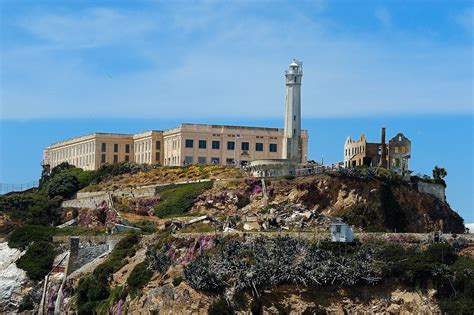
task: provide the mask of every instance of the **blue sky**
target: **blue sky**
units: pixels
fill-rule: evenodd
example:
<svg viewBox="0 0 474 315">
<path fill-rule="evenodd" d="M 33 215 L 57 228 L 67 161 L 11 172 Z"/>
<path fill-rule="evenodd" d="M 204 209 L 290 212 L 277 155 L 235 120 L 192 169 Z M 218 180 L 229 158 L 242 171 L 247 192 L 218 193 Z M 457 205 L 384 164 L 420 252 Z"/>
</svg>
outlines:
<svg viewBox="0 0 474 315">
<path fill-rule="evenodd" d="M 473 208 L 473 63 L 474 9 L 471 1 L 173 1 L 44 1 L 0 0 L 1 22 L 0 73 L 0 182 L 19 183 L 35 179 L 39 173 L 40 149 L 51 142 L 91 131 L 131 132 L 170 127 L 181 121 L 221 123 L 228 122 L 277 126 L 282 126 L 284 91 L 283 71 L 294 56 L 304 62 L 303 95 L 303 125 L 312 132 L 310 153 L 316 160 L 322 153 L 331 161 L 341 160 L 344 138 L 364 132 L 372 139 L 379 139 L 379 127 L 385 124 L 390 135 L 402 130 L 414 142 L 412 169 L 428 174 L 436 163 L 448 168 L 448 197 L 451 204 L 470 221 L 474 221 Z"/>
</svg>

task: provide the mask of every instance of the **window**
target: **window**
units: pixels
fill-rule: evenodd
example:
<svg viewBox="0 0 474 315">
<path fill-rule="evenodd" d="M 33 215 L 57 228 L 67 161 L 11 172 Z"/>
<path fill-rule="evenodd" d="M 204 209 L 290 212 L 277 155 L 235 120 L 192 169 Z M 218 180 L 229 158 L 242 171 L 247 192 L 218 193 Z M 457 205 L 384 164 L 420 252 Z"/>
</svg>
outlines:
<svg viewBox="0 0 474 315">
<path fill-rule="evenodd" d="M 185 165 L 189 165 L 193 164 L 193 156 L 185 156 L 185 157 L 184 161 Z"/>
<path fill-rule="evenodd" d="M 114 144 L 114 151 L 116 154 L 119 150 L 119 144 Z"/>
<path fill-rule="evenodd" d="M 394 147 L 394 151 L 395 153 L 399 153 L 399 148 L 398 147 Z"/>
<path fill-rule="evenodd" d="M 106 152 L 106 143 L 101 143 L 101 152 Z"/>
<path fill-rule="evenodd" d="M 156 152 L 155 155 L 155 160 L 156 162 L 160 162 L 160 152 Z"/>
<path fill-rule="evenodd" d="M 336 225 L 336 233 L 341 233 L 341 226 L 340 225 Z"/>
<path fill-rule="evenodd" d="M 220 141 L 212 141 L 212 149 L 218 149 L 216 150 L 220 149 Z"/>
<path fill-rule="evenodd" d="M 235 142 L 233 141 L 228 141 L 227 144 L 227 149 L 230 150 L 235 150 Z"/>
<path fill-rule="evenodd" d="M 296 121 L 296 115 L 293 116 L 294 121 Z"/>
<path fill-rule="evenodd" d="M 157 151 L 161 149 L 161 142 L 160 141 L 156 141 L 156 149 Z"/>
<path fill-rule="evenodd" d="M 249 149 L 249 142 L 242 142 L 241 145 L 241 149 L 244 151 L 248 151 Z"/>
<path fill-rule="evenodd" d="M 206 157 L 198 157 L 198 164 L 206 164 Z"/>
<path fill-rule="evenodd" d="M 207 144 L 206 140 L 199 140 L 199 148 L 202 149 L 206 149 L 207 145 Z"/>
<path fill-rule="evenodd" d="M 118 163 L 118 155 L 114 155 L 113 158 L 113 163 Z"/>
<path fill-rule="evenodd" d="M 273 143 L 272 142 L 269 146 L 269 151 L 272 152 L 277 152 L 277 144 Z"/>
<path fill-rule="evenodd" d="M 395 167 L 400 167 L 400 159 L 399 158 L 395 158 Z"/>
<path fill-rule="evenodd" d="M 106 163 L 106 156 L 107 155 L 103 154 L 101 156 L 101 163 Z"/>
<path fill-rule="evenodd" d="M 193 148 L 193 140 L 191 139 L 186 139 L 185 142 L 185 147 L 188 148 Z"/>
<path fill-rule="evenodd" d="M 234 159 L 230 158 L 227 158 L 226 160 L 226 164 L 229 165 L 234 165 L 235 163 Z"/>
<path fill-rule="evenodd" d="M 405 154 L 406 152 L 406 147 L 405 146 L 401 146 L 401 153 Z"/>
<path fill-rule="evenodd" d="M 128 162 L 129 162 L 130 158 L 129 160 L 129 155 L 125 155 L 125 161 Z"/>
<path fill-rule="evenodd" d="M 255 150 L 258 151 L 263 151 L 263 143 L 256 143 Z"/>
<path fill-rule="evenodd" d="M 125 146 L 125 153 L 130 153 L 130 146 L 131 145 L 127 144 Z"/>
<path fill-rule="evenodd" d="M 220 158 L 216 157 L 212 157 L 211 160 L 211 164 L 220 164 Z"/>
</svg>

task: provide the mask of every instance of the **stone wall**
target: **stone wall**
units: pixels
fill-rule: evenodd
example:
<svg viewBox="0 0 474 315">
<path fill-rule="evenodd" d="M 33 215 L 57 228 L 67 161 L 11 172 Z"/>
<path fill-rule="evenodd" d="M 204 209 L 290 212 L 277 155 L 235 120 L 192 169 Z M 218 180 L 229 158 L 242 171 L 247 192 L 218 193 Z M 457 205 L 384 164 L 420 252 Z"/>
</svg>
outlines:
<svg viewBox="0 0 474 315">
<path fill-rule="evenodd" d="M 446 203 L 445 187 L 439 184 L 429 183 L 419 181 L 417 185 L 417 188 L 419 192 L 429 194 L 435 197 L 441 201 Z"/>
</svg>

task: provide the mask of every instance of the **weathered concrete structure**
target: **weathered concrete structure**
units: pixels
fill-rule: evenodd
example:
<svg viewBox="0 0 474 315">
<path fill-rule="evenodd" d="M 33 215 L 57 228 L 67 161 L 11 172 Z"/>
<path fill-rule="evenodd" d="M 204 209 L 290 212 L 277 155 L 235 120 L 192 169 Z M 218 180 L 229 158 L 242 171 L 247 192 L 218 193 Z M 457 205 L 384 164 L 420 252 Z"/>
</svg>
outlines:
<svg viewBox="0 0 474 315">
<path fill-rule="evenodd" d="M 180 166 L 194 164 L 246 165 L 250 160 L 263 159 L 276 159 L 281 157 L 286 139 L 284 128 L 274 128 L 219 125 L 191 124 L 183 123 L 179 127 L 164 131 L 153 130 L 133 135 L 102 133 L 97 133 L 60 142 L 47 147 L 44 151 L 43 164 L 52 168 L 64 162 L 88 170 L 97 170 L 104 164 L 110 164 L 127 161 L 141 164 L 151 164 L 160 163 L 167 166 Z M 289 140 L 291 144 L 295 138 L 300 145 L 298 150 L 291 153 L 306 163 L 308 146 L 308 131 L 298 129 L 298 136 Z"/>
<path fill-rule="evenodd" d="M 285 115 L 283 149 L 281 157 L 276 159 L 262 159 L 251 161 L 247 169 L 252 176 L 261 177 L 273 176 L 296 175 L 298 166 L 307 163 L 307 137 L 304 137 L 301 128 L 301 87 L 303 71 L 302 70 L 302 63 L 294 59 L 285 72 L 286 91 L 285 108 Z"/>
<path fill-rule="evenodd" d="M 350 137 L 347 138 L 344 147 L 344 167 L 348 168 L 360 166 L 379 167 L 387 168 L 403 176 L 409 173 L 408 162 L 411 157 L 411 141 L 400 132 L 387 143 L 385 137 L 385 128 L 382 128 L 380 143 L 368 143 L 364 134 L 362 134 L 358 140 L 354 140 Z"/>
<path fill-rule="evenodd" d="M 286 104 L 284 132 L 283 149 L 283 159 L 293 160 L 297 163 L 302 163 L 302 150 L 301 127 L 301 84 L 303 72 L 302 71 L 302 63 L 295 60 L 289 65 L 289 69 L 285 71 L 286 87 Z"/>
</svg>

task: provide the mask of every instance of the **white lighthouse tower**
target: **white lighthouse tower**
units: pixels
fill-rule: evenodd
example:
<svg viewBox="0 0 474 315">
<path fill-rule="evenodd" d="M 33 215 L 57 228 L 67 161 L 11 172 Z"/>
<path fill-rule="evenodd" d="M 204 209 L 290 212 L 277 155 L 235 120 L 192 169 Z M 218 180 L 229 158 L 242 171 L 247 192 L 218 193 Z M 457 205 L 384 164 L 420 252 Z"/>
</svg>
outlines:
<svg viewBox="0 0 474 315">
<path fill-rule="evenodd" d="M 292 63 L 289 65 L 289 69 L 285 71 L 286 85 L 286 108 L 282 158 L 290 160 L 296 163 L 301 163 L 302 159 L 301 121 L 301 85 L 303 72 L 302 71 L 302 63 L 294 59 Z"/>
</svg>

